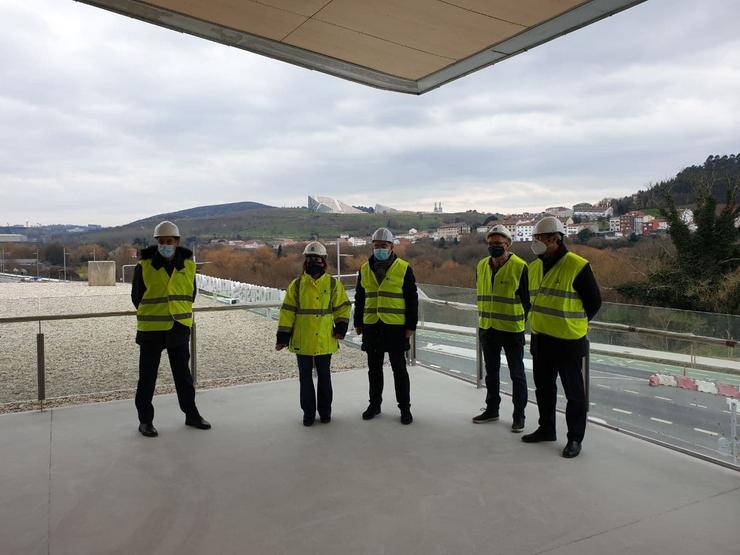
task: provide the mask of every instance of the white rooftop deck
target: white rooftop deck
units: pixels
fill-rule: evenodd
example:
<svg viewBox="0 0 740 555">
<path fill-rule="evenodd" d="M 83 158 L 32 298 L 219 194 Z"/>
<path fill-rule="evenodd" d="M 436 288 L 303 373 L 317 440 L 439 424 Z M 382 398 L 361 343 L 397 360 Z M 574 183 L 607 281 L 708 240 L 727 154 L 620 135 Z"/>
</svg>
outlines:
<svg viewBox="0 0 740 555">
<path fill-rule="evenodd" d="M 597 426 L 589 426 L 582 455 L 570 461 L 559 457 L 566 433 L 557 443 L 527 445 L 509 431 L 510 400 L 505 396 L 501 422 L 474 426 L 469 420 L 480 409 L 485 393 L 468 384 L 418 367 L 412 370 L 412 407 L 415 423 L 401 427 L 393 399 L 391 371 L 386 372 L 386 400 L 382 417 L 366 423 L 359 417 L 366 404 L 366 373 L 359 370 L 334 375 L 334 419 L 330 425 L 301 426 L 297 381 L 256 384 L 198 393 L 200 410 L 214 424 L 211 432 L 186 428 L 174 396 L 155 398 L 157 439 L 140 437 L 132 400 L 0 416 L 0 552 L 4 554 L 166 553 L 329 554 L 612 554 L 737 554 L 740 550 L 740 474 Z M 536 406 L 528 406 L 527 431 L 536 427 Z"/>
</svg>

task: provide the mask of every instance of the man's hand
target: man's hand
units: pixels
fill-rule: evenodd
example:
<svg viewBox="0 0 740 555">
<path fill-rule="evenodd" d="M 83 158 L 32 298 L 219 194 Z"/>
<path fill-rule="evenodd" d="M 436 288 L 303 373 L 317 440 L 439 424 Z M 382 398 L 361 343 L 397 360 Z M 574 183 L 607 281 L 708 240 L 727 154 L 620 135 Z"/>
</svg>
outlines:
<svg viewBox="0 0 740 555">
<path fill-rule="evenodd" d="M 363 327 L 355 327 L 355 331 L 358 336 L 362 335 L 363 331 Z"/>
<path fill-rule="evenodd" d="M 275 348 L 276 351 L 279 351 L 286 347 L 288 345 L 281 343 L 276 343 Z"/>
<path fill-rule="evenodd" d="M 414 333 L 414 330 L 409 329 L 405 329 L 404 332 L 404 334 L 406 338 L 410 338 Z"/>
</svg>

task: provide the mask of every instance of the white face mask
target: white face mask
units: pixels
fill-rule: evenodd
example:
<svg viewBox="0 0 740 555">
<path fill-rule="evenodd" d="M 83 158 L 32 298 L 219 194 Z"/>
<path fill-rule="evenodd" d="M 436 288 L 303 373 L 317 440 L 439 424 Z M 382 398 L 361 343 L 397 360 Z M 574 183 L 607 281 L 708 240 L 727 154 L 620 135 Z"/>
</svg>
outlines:
<svg viewBox="0 0 740 555">
<path fill-rule="evenodd" d="M 532 252 L 536 255 L 539 256 L 545 253 L 547 249 L 547 245 L 541 241 L 535 239 L 532 241 L 531 248 Z"/>
</svg>

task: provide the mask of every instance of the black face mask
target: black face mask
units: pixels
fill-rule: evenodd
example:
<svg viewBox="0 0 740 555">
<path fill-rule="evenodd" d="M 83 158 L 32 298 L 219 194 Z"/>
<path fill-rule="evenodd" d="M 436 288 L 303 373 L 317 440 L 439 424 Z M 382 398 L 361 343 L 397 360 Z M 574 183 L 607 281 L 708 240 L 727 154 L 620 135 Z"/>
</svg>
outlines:
<svg viewBox="0 0 740 555">
<path fill-rule="evenodd" d="M 505 248 L 502 246 L 498 245 L 488 246 L 488 251 L 491 256 L 495 258 L 501 257 L 505 252 Z"/>
<path fill-rule="evenodd" d="M 310 275 L 322 274 L 324 272 L 324 268 L 322 263 L 313 261 L 306 262 L 306 272 Z"/>
</svg>

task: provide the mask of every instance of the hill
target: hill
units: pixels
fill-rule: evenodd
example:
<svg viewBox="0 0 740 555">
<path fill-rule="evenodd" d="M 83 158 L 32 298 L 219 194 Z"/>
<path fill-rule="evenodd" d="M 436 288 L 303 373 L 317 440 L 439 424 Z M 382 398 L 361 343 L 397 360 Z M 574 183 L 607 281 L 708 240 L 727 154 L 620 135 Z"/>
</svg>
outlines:
<svg viewBox="0 0 740 555">
<path fill-rule="evenodd" d="M 740 154 L 729 155 L 713 155 L 708 157 L 703 165 L 694 165 L 681 170 L 674 178 L 659 182 L 630 196 L 617 199 L 614 205 L 616 215 L 623 214 L 632 210 L 644 210 L 655 209 L 664 204 L 665 195 L 672 196 L 676 205 L 682 207 L 691 207 L 695 205 L 699 189 L 703 186 L 709 187 L 712 196 L 719 204 L 726 203 L 727 185 L 740 183 Z"/>
<path fill-rule="evenodd" d="M 454 214 L 404 213 L 382 214 L 326 214 L 313 212 L 305 208 L 278 208 L 245 202 L 194 208 L 177 212 L 156 215 L 121 226 L 78 234 L 75 238 L 78 242 L 103 243 L 114 246 L 126 243 L 149 244 L 154 226 L 161 220 L 168 219 L 176 222 L 186 243 L 208 241 L 214 238 L 235 239 L 262 239 L 285 238 L 303 240 L 312 238 L 331 239 L 344 233 L 356 236 L 367 236 L 375 229 L 382 226 L 388 227 L 395 233 L 406 233 L 411 227 L 421 231 L 434 230 L 443 223 L 462 222 L 477 226 L 486 219 L 487 215 L 472 211 Z"/>
</svg>

